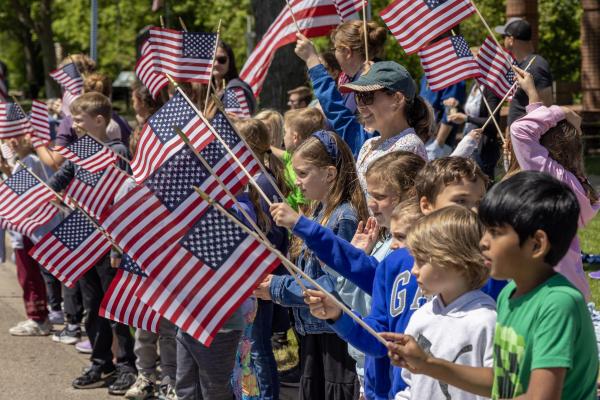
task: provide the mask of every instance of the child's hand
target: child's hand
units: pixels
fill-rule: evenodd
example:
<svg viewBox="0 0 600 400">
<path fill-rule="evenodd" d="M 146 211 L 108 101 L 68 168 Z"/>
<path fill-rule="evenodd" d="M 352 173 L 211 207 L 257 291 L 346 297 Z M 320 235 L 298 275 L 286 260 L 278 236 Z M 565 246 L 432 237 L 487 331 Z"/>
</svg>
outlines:
<svg viewBox="0 0 600 400">
<path fill-rule="evenodd" d="M 118 268 L 121 262 L 121 258 L 119 257 L 112 257 L 111 255 L 110 260 L 111 268 L 116 269 Z"/>
<path fill-rule="evenodd" d="M 451 107 L 458 107 L 459 103 L 459 102 L 456 98 L 452 97 L 443 100 L 443 104 L 446 106 Z"/>
<path fill-rule="evenodd" d="M 335 303 L 320 290 L 307 289 L 304 293 L 304 301 L 309 306 L 311 314 L 315 317 L 323 320 L 330 319 L 335 320 L 339 319 L 342 311 Z"/>
<path fill-rule="evenodd" d="M 472 139 L 478 143 L 480 142 L 482 134 L 482 129 L 480 128 L 476 128 L 478 129 L 472 129 L 468 134 Z"/>
<path fill-rule="evenodd" d="M 581 124 L 582 118 L 576 112 L 571 109 L 567 107 L 561 107 L 565 115 L 565 119 L 572 125 L 580 132 L 581 132 Z"/>
<path fill-rule="evenodd" d="M 300 215 L 295 211 L 286 203 L 273 203 L 270 208 L 271 215 L 274 220 L 276 225 L 287 228 L 291 230 L 297 222 L 300 217 Z"/>
<path fill-rule="evenodd" d="M 321 63 L 319 59 L 318 54 L 314 46 L 310 40 L 300 33 L 296 33 L 297 39 L 295 50 L 295 53 L 306 63 L 308 68 L 311 68 Z"/>
<path fill-rule="evenodd" d="M 272 298 L 270 293 L 270 289 L 271 281 L 273 276 L 274 275 L 270 274 L 265 277 L 265 278 L 258 286 L 254 291 L 253 294 L 256 297 L 263 300 L 272 300 Z"/>
<path fill-rule="evenodd" d="M 448 121 L 459 124 L 465 123 L 467 120 L 467 115 L 463 113 L 457 112 L 453 114 L 447 116 Z"/>
<path fill-rule="evenodd" d="M 520 87 L 525 91 L 529 98 L 529 104 L 535 103 L 540 101 L 539 95 L 535 86 L 533 75 L 514 65 L 513 64 L 512 68 L 515 73 L 516 78 Z"/>
<path fill-rule="evenodd" d="M 357 229 L 353 238 L 352 239 L 351 244 L 356 247 L 363 250 L 368 254 L 371 253 L 378 239 L 379 231 L 379 227 L 377 221 L 374 217 L 369 217 L 366 224 L 362 221 L 359 222 Z"/>
<path fill-rule="evenodd" d="M 424 352 L 416 341 L 413 336 L 389 332 L 387 333 L 381 333 L 381 335 L 388 343 L 388 354 L 391 360 L 392 364 L 399 367 L 408 369 L 412 373 L 422 374 L 426 367 L 430 355 Z"/>
</svg>

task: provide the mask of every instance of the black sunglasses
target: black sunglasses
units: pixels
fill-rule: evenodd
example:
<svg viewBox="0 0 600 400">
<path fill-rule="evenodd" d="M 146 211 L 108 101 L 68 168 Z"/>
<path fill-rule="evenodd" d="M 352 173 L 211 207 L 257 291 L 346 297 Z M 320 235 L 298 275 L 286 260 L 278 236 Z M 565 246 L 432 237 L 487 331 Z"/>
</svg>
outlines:
<svg viewBox="0 0 600 400">
<path fill-rule="evenodd" d="M 365 106 L 371 105 L 374 103 L 375 95 L 377 92 L 382 92 L 386 94 L 387 95 L 392 95 L 396 92 L 391 91 L 387 89 L 381 89 L 381 90 L 362 92 L 355 92 L 355 99 L 357 104 L 362 105 L 367 105 Z"/>
<path fill-rule="evenodd" d="M 220 64 L 224 64 L 227 63 L 228 59 L 227 56 L 220 56 L 215 58 L 215 61 Z"/>
</svg>

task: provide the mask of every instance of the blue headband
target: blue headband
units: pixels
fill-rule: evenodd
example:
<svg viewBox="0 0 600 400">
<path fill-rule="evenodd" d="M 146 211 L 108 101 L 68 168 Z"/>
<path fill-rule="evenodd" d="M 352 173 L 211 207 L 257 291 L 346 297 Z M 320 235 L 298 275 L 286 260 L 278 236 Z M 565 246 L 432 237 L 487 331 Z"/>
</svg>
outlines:
<svg viewBox="0 0 600 400">
<path fill-rule="evenodd" d="M 332 160 L 334 164 L 338 164 L 337 163 L 339 156 L 339 150 L 336 143 L 335 139 L 331 133 L 327 131 L 323 130 L 318 131 L 313 133 L 312 136 L 317 138 L 324 146 L 328 154 Z"/>
</svg>

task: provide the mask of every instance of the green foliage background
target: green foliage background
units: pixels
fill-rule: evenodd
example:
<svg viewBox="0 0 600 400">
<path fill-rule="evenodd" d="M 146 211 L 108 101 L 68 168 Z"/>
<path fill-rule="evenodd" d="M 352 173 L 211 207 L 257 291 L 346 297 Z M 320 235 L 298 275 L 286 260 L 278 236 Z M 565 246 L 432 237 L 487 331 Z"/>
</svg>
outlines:
<svg viewBox="0 0 600 400">
<path fill-rule="evenodd" d="M 167 0 L 167 9 L 154 13 L 150 11 L 151 0 L 99 0 L 99 19 L 98 48 L 100 69 L 114 77 L 121 70 L 132 70 L 135 64 L 135 38 L 140 29 L 147 25 L 159 25 L 159 15 L 165 14 L 169 27 L 179 28 L 178 16 L 182 18 L 189 30 L 214 30 L 221 17 L 223 21 L 222 37 L 234 47 L 239 69 L 247 57 L 246 28 L 250 11 L 250 0 Z M 540 24 L 540 42 L 537 50 L 549 60 L 555 80 L 578 81 L 580 77 L 579 27 L 581 14 L 581 3 L 576 0 L 539 0 Z M 52 0 L 54 40 L 63 46 L 65 53 L 87 52 L 89 48 L 89 26 L 90 0 Z M 24 61 L 23 49 L 12 22 L 14 18 L 10 0 L 0 0 L 0 59 L 9 65 L 11 88 L 20 88 L 27 83 L 23 69 Z M 385 57 L 403 63 L 416 78 L 422 73 L 417 55 L 407 56 L 390 34 L 386 47 Z M 477 0 L 476 4 L 492 28 L 505 20 L 505 2 L 501 0 Z M 461 32 L 471 45 L 479 45 L 488 32 L 475 14 L 461 25 Z M 383 25 L 378 13 L 389 4 L 390 0 L 371 0 L 374 19 Z M 35 16 L 37 0 L 30 0 L 31 14 Z M 326 38 L 317 41 L 320 46 L 327 47 Z M 42 72 L 38 62 L 35 73 L 41 76 Z"/>
</svg>

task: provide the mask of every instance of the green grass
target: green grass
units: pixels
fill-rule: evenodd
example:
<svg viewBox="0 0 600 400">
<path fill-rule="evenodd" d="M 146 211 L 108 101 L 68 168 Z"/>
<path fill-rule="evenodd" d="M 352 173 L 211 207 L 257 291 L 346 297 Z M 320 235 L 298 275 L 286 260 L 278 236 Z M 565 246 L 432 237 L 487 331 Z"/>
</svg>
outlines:
<svg viewBox="0 0 600 400">
<path fill-rule="evenodd" d="M 579 233 L 582 251 L 593 254 L 600 254 L 600 216 L 596 216 L 585 228 L 580 230 Z M 596 305 L 600 306 L 600 280 L 590 279 L 588 276 L 588 282 L 589 280 L 592 296 L 592 300 Z M 598 270 L 600 270 L 600 264 L 588 265 L 590 264 L 584 264 L 584 269 L 586 273 Z"/>
<path fill-rule="evenodd" d="M 592 175 L 596 175 L 600 176 L 600 156 L 596 155 L 592 156 L 592 155 L 585 157 L 585 167 L 587 176 Z"/>
</svg>

